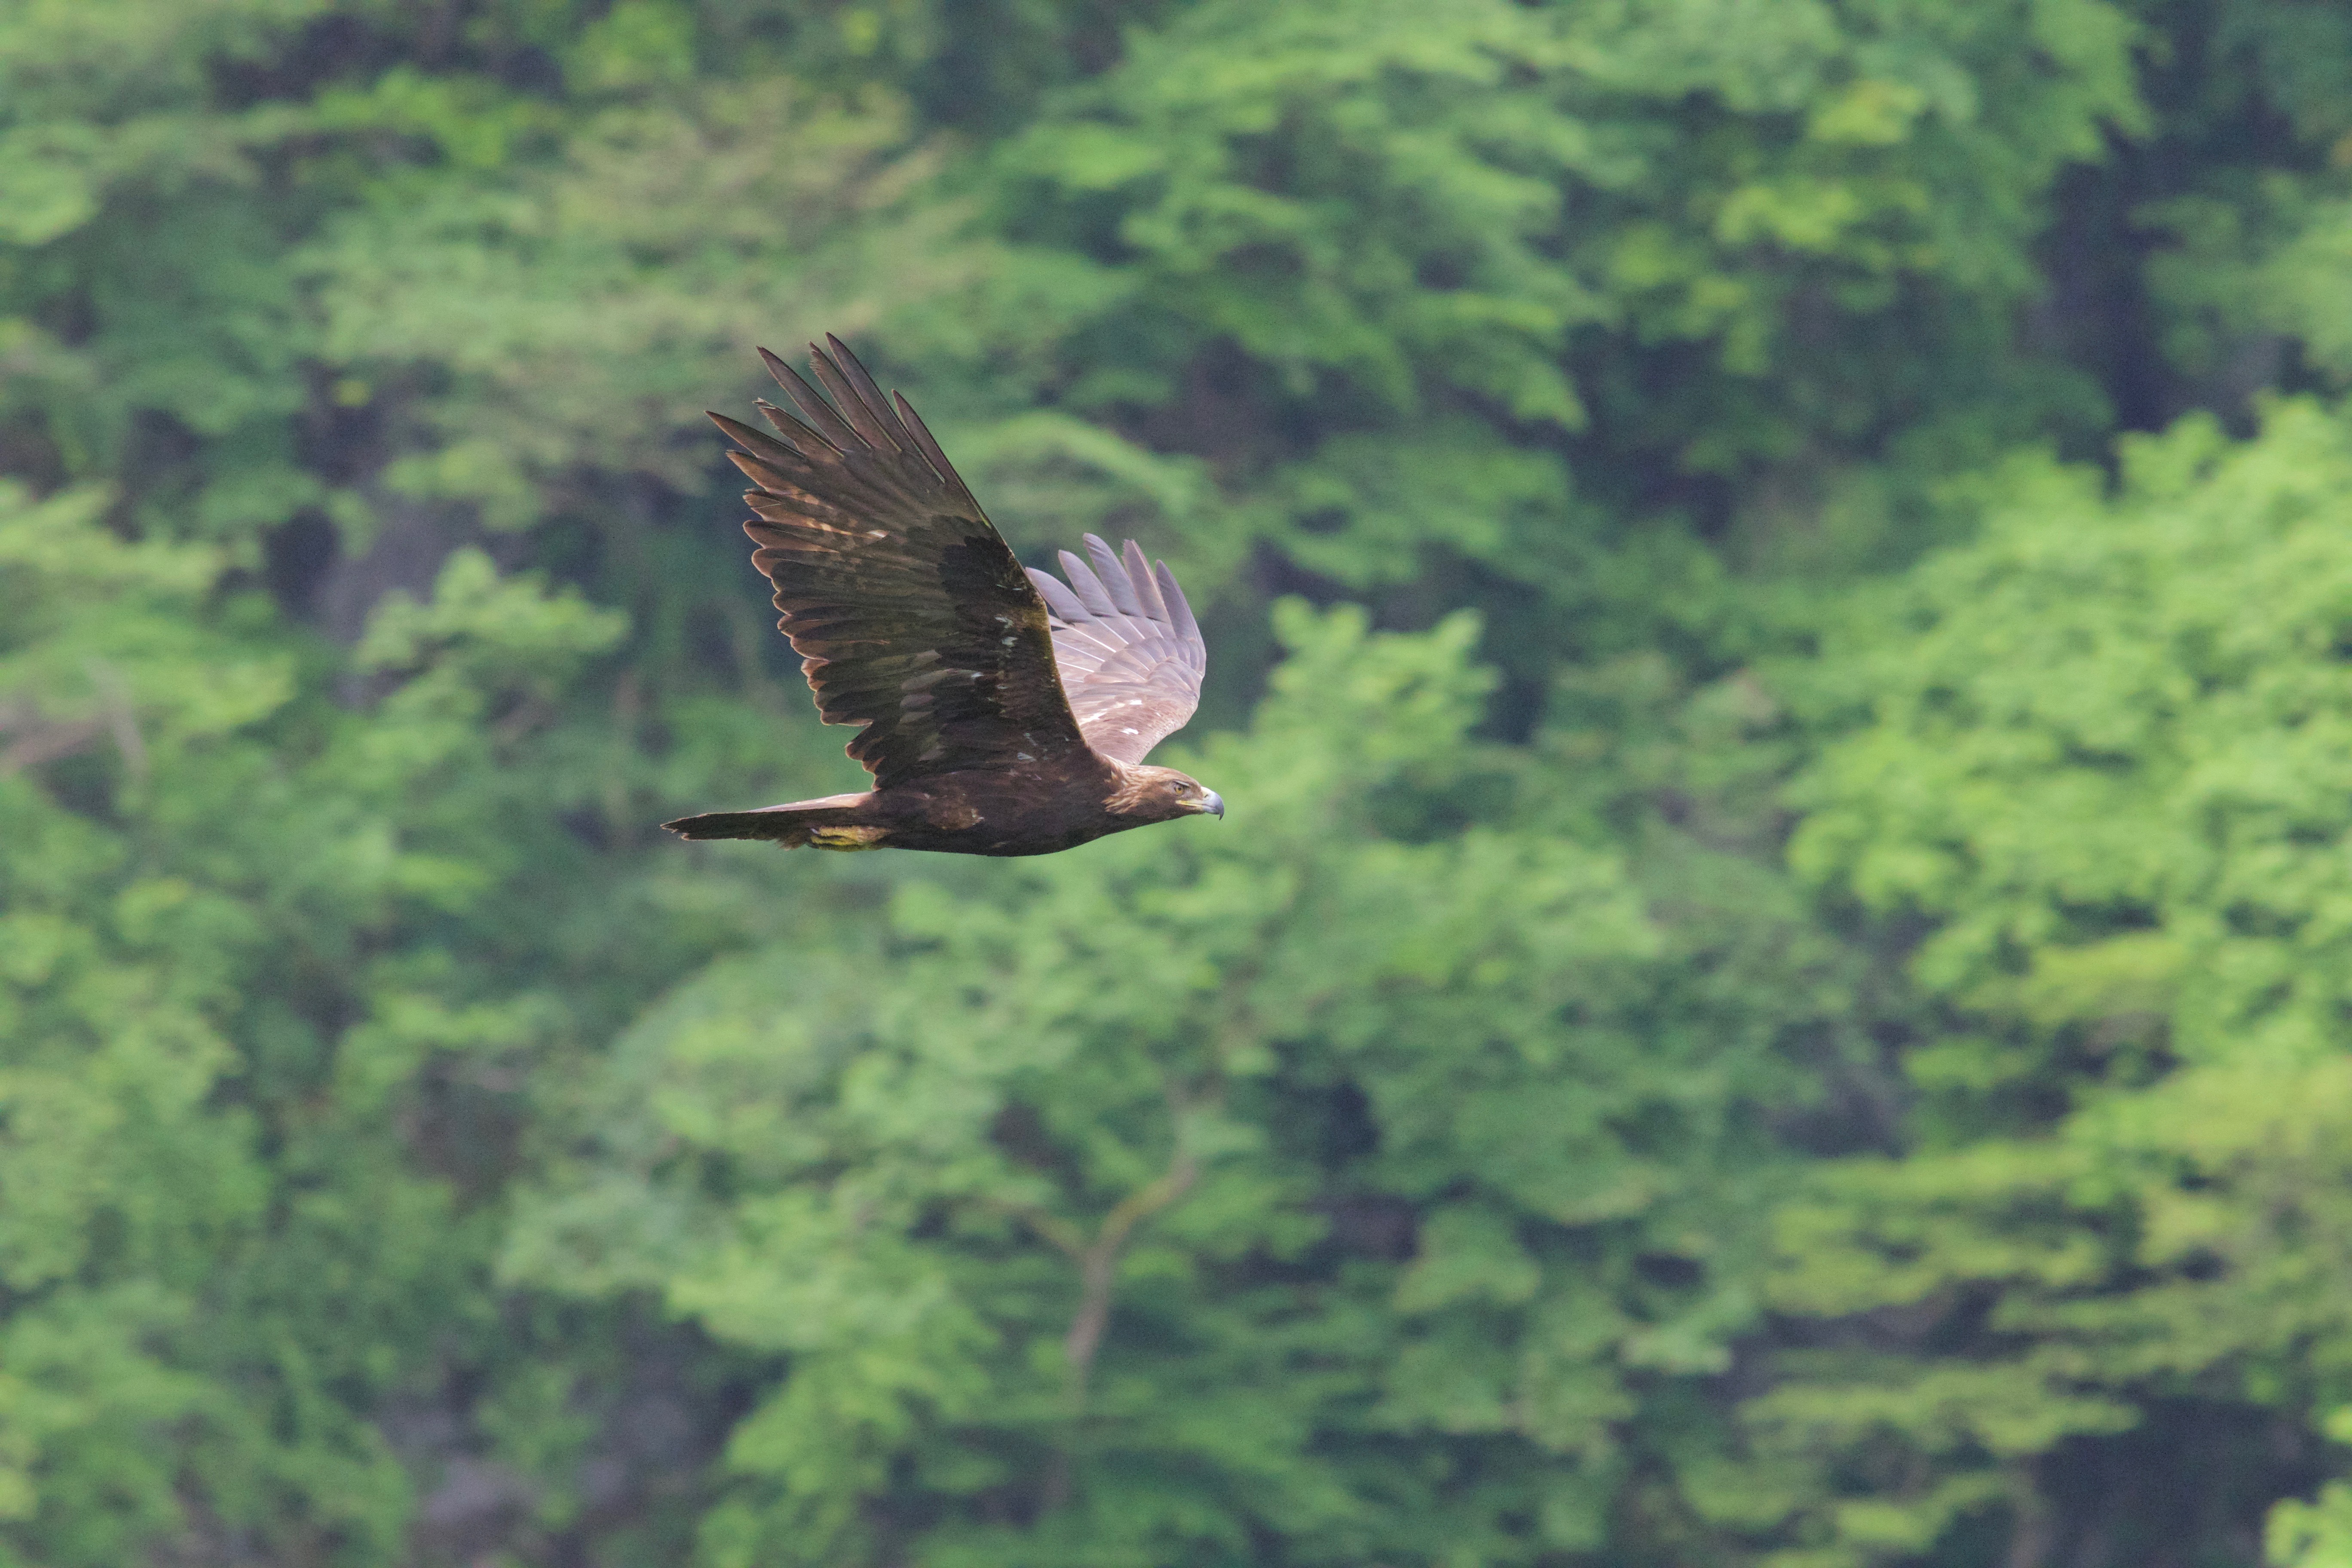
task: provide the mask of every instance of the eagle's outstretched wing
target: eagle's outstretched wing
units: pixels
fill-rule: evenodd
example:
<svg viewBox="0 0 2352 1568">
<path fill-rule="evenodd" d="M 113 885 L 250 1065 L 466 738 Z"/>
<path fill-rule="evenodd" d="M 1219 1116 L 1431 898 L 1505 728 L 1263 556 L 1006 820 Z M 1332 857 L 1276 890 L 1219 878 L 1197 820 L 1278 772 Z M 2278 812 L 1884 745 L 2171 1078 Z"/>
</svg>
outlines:
<svg viewBox="0 0 2352 1568">
<path fill-rule="evenodd" d="M 797 650 L 824 721 L 865 726 L 846 748 L 884 787 L 946 772 L 1009 768 L 1063 756 L 1086 743 L 1057 677 L 1046 605 L 904 397 L 893 405 L 841 342 L 828 335 L 824 350 L 812 345 L 812 366 L 832 404 L 764 348 L 760 353 L 803 417 L 759 404 L 782 440 L 714 413 L 711 417 L 743 450 L 728 454 L 756 488 L 744 498 L 758 516 L 743 525 L 757 545 L 752 561 L 772 584 L 781 628 Z"/>
<path fill-rule="evenodd" d="M 1064 690 L 1087 743 L 1097 752 L 1124 763 L 1139 763 L 1158 742 L 1184 725 L 1196 709 L 1206 660 L 1205 645 L 1189 605 L 1164 561 L 1153 566 L 1131 539 L 1121 558 L 1101 539 L 1088 533 L 1083 539 L 1093 567 L 1068 551 L 1058 555 L 1069 584 L 1034 568 L 1028 574 L 1051 611 L 1052 644 Z"/>
</svg>

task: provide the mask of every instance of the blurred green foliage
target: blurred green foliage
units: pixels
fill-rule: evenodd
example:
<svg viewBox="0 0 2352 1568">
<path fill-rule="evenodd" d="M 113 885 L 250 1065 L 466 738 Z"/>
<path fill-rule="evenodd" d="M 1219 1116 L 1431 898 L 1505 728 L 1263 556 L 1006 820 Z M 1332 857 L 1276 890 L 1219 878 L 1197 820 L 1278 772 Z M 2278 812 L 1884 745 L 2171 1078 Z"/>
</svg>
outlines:
<svg viewBox="0 0 2352 1568">
<path fill-rule="evenodd" d="M 2352 22 L 2329 0 L 1585 0 L 1275 5 L 1237 0 L 17 0 L 0 5 L 0 1563 L 1473 1566 L 2352 1563 Z M 850 787 L 745 562 L 731 479 L 698 413 L 755 395 L 750 350 L 835 330 L 916 398 L 1023 551 L 1131 532 L 1184 574 L 1215 651 L 1202 718 L 1171 751 L 1232 802 L 1232 816 L 1003 866 L 667 842 L 664 816 Z"/>
</svg>

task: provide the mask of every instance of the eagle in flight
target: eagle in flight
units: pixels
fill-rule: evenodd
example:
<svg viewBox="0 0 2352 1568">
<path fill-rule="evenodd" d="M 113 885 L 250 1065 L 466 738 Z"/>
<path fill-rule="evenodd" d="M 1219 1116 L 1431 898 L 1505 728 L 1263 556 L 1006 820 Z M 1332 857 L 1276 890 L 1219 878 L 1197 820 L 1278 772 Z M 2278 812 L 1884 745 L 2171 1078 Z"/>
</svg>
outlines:
<svg viewBox="0 0 2352 1568">
<path fill-rule="evenodd" d="M 1061 552 L 1066 583 L 1020 564 L 904 396 L 886 399 L 867 372 L 835 337 L 811 348 L 813 369 L 831 402 L 766 349 L 759 353 L 800 414 L 758 403 L 781 439 L 715 413 L 709 416 L 740 449 L 727 454 L 756 487 L 744 498 L 756 516 L 743 524 L 824 722 L 862 727 L 846 750 L 873 774 L 873 789 L 745 811 L 708 813 L 664 824 L 688 839 L 746 838 L 844 851 L 894 847 L 992 856 L 1051 854 L 1126 829 L 1193 815 L 1223 816 L 1220 795 L 1181 773 L 1142 759 L 1193 714 L 1207 656 L 1198 625 L 1166 563 L 1150 564 L 1131 540 L 1122 553 L 1087 534 L 1088 562 Z"/>
</svg>

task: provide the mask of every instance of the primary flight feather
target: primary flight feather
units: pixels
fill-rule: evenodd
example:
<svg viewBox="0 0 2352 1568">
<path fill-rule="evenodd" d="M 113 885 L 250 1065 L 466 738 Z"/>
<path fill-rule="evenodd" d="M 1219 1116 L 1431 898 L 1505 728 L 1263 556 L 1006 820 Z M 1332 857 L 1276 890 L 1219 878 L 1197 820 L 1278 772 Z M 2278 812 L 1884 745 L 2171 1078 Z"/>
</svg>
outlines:
<svg viewBox="0 0 2352 1568">
<path fill-rule="evenodd" d="M 887 397 L 837 338 L 810 353 L 822 394 L 771 353 L 759 352 L 799 415 L 760 402 L 775 437 L 717 414 L 709 416 L 740 448 L 727 454 L 752 483 L 746 531 L 824 722 L 861 727 L 846 750 L 874 775 L 872 790 L 751 810 L 690 816 L 664 825 L 688 838 L 751 838 L 830 849 L 908 848 L 996 856 L 1050 854 L 1130 827 L 1192 815 L 1223 816 L 1221 797 L 1185 774 L 1142 760 L 1194 712 L 1207 657 L 1199 628 L 1172 574 L 1129 541 L 1122 553 L 1087 534 L 1087 559 L 1060 552 L 1066 581 L 1021 566 L 906 399 Z"/>
</svg>

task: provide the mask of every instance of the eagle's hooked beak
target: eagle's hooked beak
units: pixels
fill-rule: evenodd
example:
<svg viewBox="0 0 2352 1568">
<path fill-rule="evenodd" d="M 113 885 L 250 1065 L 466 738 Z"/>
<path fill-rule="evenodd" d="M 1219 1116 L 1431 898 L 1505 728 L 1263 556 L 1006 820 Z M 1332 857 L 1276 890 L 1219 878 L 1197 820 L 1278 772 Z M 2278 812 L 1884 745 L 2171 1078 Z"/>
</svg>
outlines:
<svg viewBox="0 0 2352 1568">
<path fill-rule="evenodd" d="M 1224 805 L 1220 795 L 1212 790 L 1204 790 L 1199 809 L 1201 813 L 1213 816 L 1222 820 L 1224 815 Z"/>
</svg>

